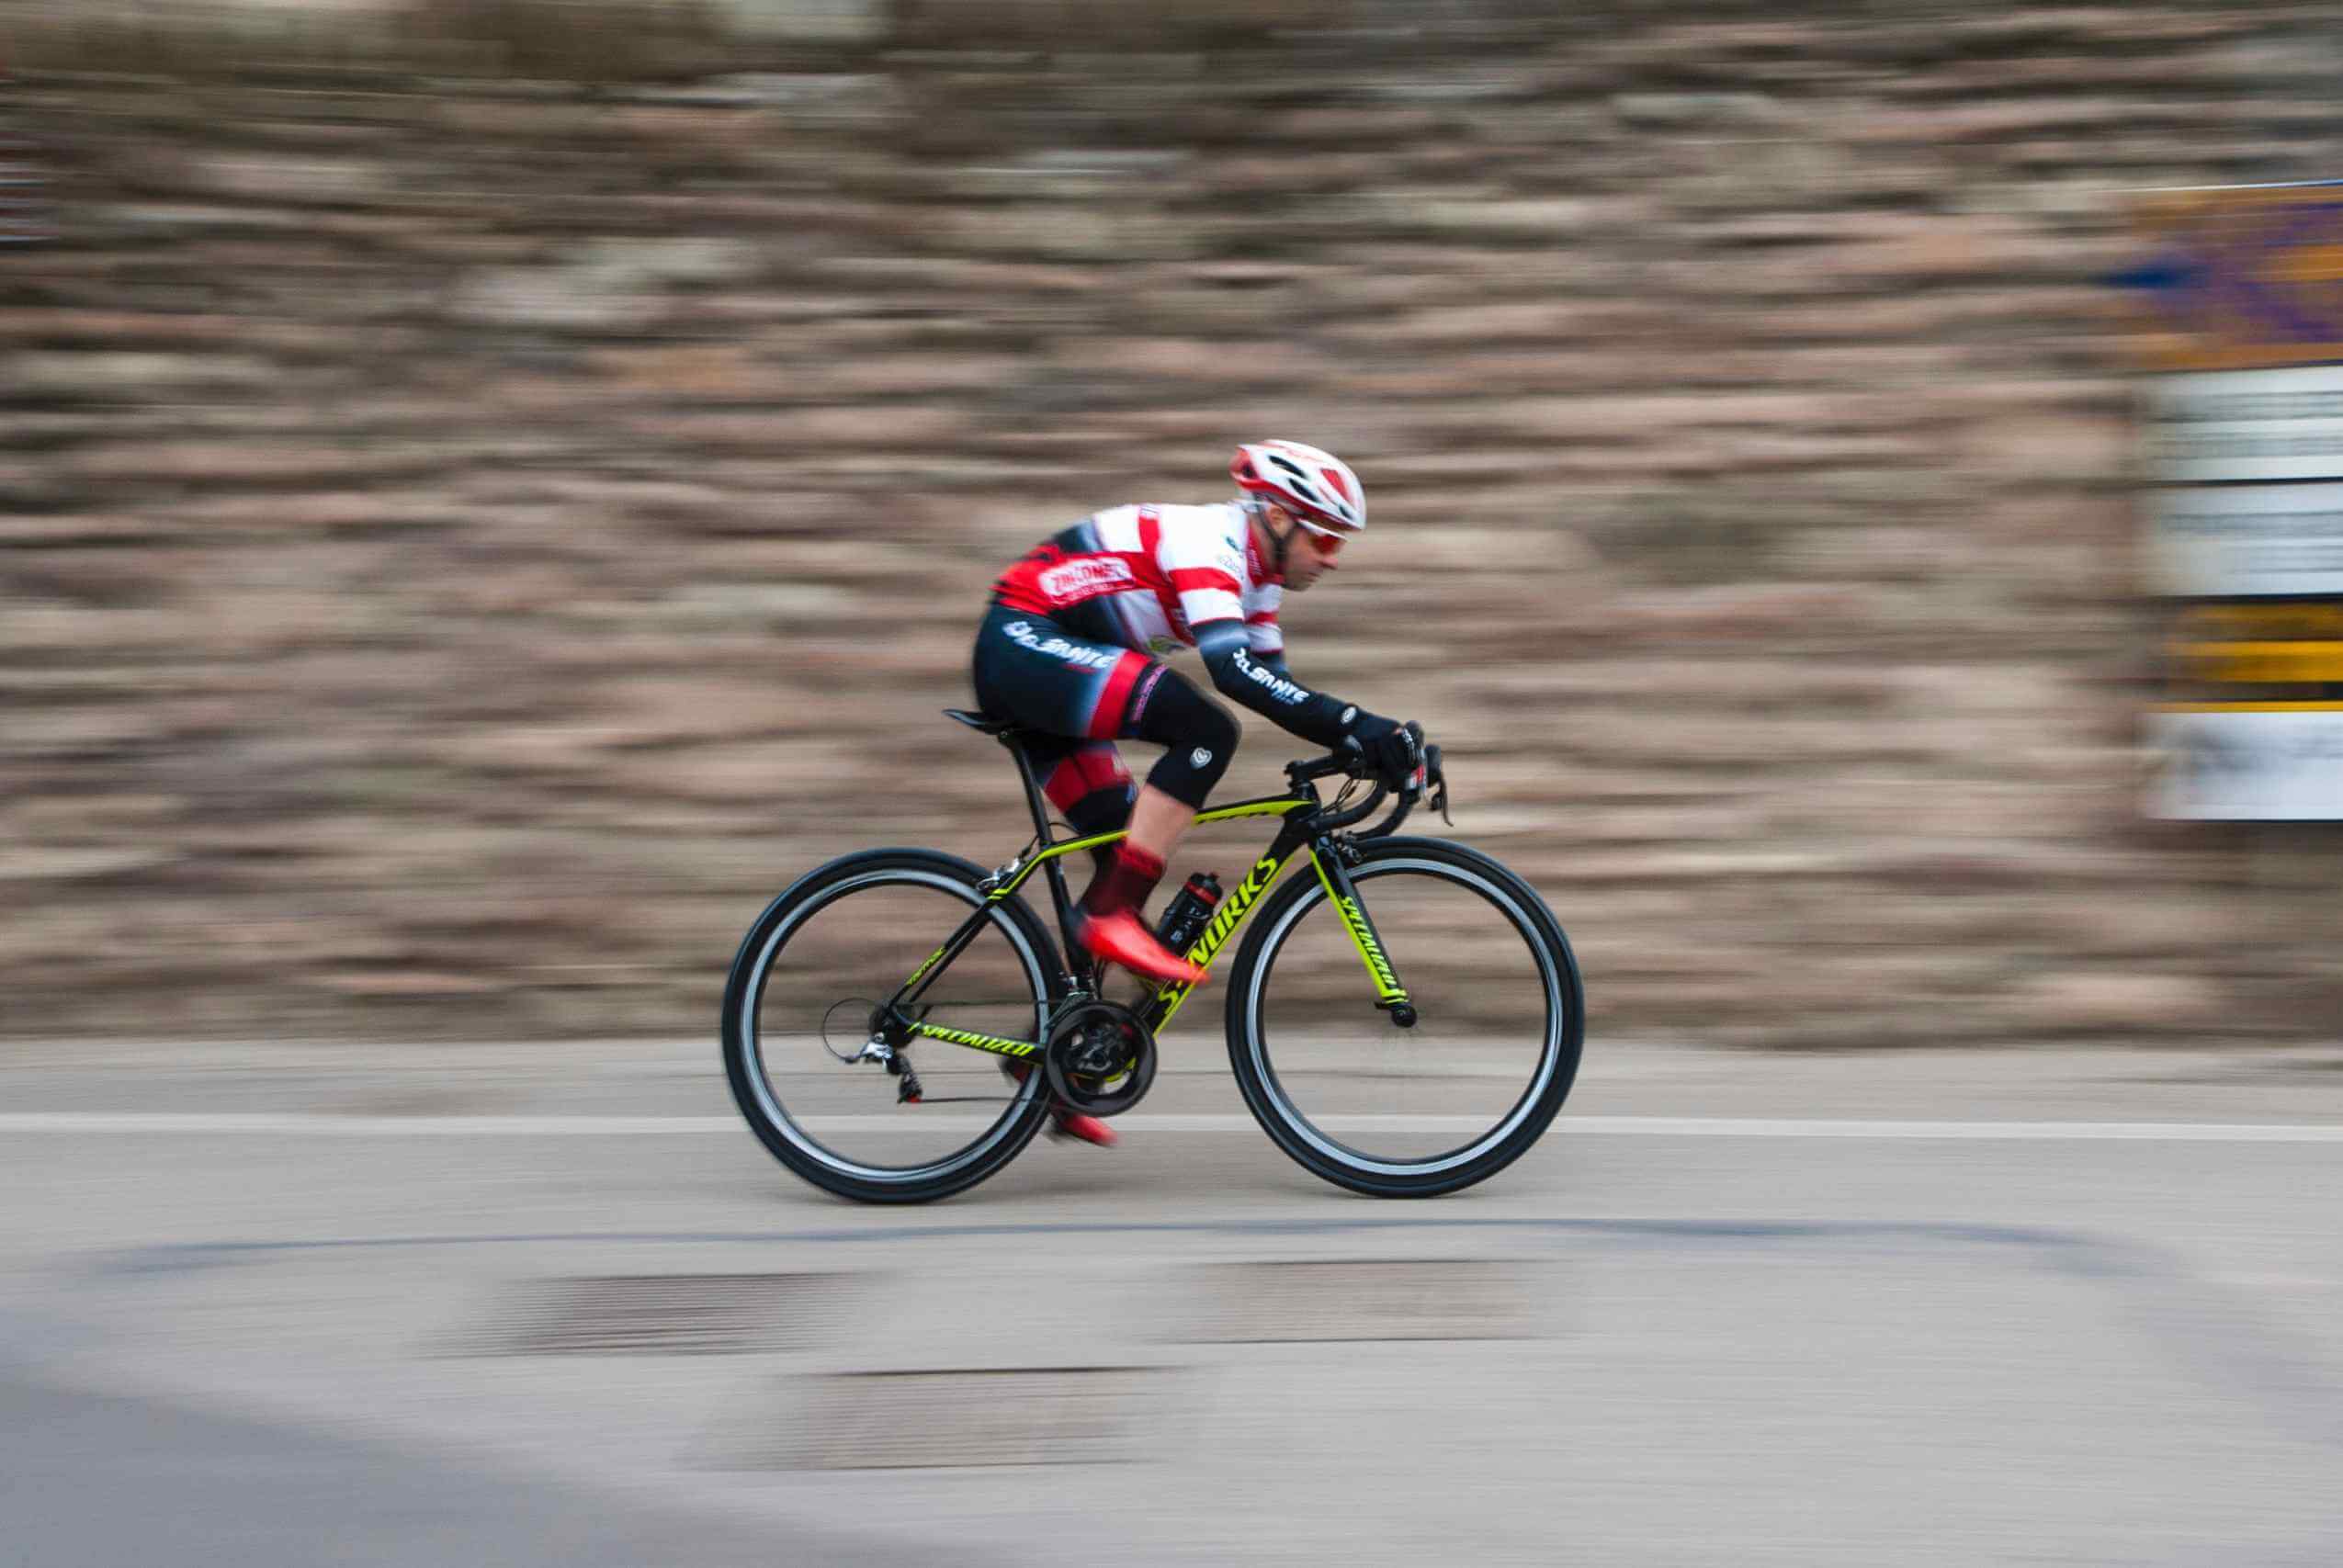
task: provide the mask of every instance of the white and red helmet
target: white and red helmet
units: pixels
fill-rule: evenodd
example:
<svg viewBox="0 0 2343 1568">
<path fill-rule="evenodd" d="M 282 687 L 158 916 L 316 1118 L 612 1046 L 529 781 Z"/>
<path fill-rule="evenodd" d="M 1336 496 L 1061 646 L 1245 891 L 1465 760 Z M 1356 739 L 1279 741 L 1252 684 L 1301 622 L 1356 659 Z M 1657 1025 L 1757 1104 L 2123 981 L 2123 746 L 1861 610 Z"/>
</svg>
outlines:
<svg viewBox="0 0 2343 1568">
<path fill-rule="evenodd" d="M 1243 491 L 1280 503 L 1315 534 L 1341 536 L 1362 531 L 1365 525 L 1364 492 L 1353 472 L 1343 462 L 1320 448 L 1295 442 L 1272 441 L 1240 446 L 1232 460 L 1230 473 Z"/>
</svg>

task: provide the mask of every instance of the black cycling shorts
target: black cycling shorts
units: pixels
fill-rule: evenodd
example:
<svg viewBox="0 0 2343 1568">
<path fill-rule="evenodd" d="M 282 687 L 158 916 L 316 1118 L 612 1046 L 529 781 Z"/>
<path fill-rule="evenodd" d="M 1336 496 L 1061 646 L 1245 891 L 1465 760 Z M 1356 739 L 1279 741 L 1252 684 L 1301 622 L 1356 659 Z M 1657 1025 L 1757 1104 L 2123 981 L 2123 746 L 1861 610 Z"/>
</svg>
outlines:
<svg viewBox="0 0 2343 1568">
<path fill-rule="evenodd" d="M 979 630 L 972 665 L 976 695 L 982 711 L 1055 736 L 1102 740 L 1138 734 L 1138 722 L 1156 684 L 1168 671 L 1160 662 L 1129 649 L 1078 637 L 1047 617 L 994 605 L 988 612 Z"/>
<path fill-rule="evenodd" d="M 978 631 L 972 671 L 978 705 L 985 713 L 1041 733 L 1027 748 L 1048 797 L 1083 831 L 1097 831 L 1112 807 L 1118 826 L 1134 793 L 1114 741 L 1117 739 L 1144 739 L 1170 749 L 1149 775 L 1149 783 L 1192 807 L 1198 807 L 1225 770 L 1237 740 L 1237 727 L 1226 712 L 1160 662 L 1133 650 L 1080 637 L 1047 617 L 995 605 L 989 610 Z M 1079 802 L 1085 820 L 1076 821 L 1071 808 Z"/>
</svg>

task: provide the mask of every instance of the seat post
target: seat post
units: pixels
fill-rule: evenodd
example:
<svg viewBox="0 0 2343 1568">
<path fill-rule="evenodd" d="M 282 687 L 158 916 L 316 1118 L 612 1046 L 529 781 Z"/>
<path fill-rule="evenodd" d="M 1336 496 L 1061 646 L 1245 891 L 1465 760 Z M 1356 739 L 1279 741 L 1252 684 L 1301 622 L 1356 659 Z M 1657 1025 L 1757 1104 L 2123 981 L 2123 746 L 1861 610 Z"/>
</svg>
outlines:
<svg viewBox="0 0 2343 1568">
<path fill-rule="evenodd" d="M 1029 757 L 1012 731 L 996 737 L 1010 752 L 1015 762 L 1036 828 L 1036 835 L 1042 847 L 1047 849 L 1053 842 L 1047 802 L 1033 773 Z"/>
<path fill-rule="evenodd" d="M 1077 986 L 1098 984 L 1098 976 L 1083 974 L 1083 959 L 1074 947 L 1074 902 L 1062 868 L 1062 856 L 1046 861 L 1042 867 L 1058 920 L 1059 931 L 1064 941 L 1069 976 Z M 1054 843 L 1046 799 L 1034 775 L 1029 758 L 1013 733 L 997 736 L 1014 759 L 1035 822 L 1039 847 L 1047 849 Z"/>
</svg>

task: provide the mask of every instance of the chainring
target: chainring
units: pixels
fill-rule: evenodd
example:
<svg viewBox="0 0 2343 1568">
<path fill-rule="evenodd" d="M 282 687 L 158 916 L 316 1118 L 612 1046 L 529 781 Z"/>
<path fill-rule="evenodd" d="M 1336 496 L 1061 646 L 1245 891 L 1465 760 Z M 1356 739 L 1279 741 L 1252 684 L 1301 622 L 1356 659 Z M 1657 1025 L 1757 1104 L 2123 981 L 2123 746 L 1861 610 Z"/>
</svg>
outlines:
<svg viewBox="0 0 2343 1568">
<path fill-rule="evenodd" d="M 1044 1071 L 1052 1092 L 1076 1111 L 1102 1118 L 1116 1115 L 1137 1104 L 1152 1085 L 1158 1055 L 1151 1030 L 1129 1009 L 1115 1002 L 1093 1000 L 1076 1004 L 1053 1022 L 1044 1051 Z"/>
</svg>

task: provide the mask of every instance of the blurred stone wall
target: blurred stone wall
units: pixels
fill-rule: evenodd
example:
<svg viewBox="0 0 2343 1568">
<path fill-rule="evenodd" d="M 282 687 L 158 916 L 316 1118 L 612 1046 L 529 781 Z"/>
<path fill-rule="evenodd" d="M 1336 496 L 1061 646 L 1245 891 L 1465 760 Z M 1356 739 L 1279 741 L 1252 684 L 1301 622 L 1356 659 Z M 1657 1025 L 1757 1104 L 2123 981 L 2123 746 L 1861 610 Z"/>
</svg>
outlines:
<svg viewBox="0 0 2343 1568">
<path fill-rule="evenodd" d="M 2144 822 L 2138 727 L 2155 662 L 2135 587 L 2122 319 L 2097 277 L 2132 254 L 2121 189 L 2343 175 L 2331 6 L 1607 6 L 1564 21 L 1520 3 L 809 6 L 877 24 L 733 39 L 708 8 L 611 32 L 516 37 L 558 6 L 438 0 L 368 36 L 314 28 L 284 42 L 55 23 L 59 7 L 17 5 L 5 122 L 40 158 L 54 240 L 0 251 L 0 1032 L 465 1036 L 708 1031 L 737 935 L 774 890 L 825 856 L 873 842 L 934 843 L 996 862 L 1022 837 L 1005 760 L 935 711 L 965 699 L 966 645 L 991 572 L 1046 531 L 1118 501 L 1218 499 L 1234 441 L 1282 434 L 1343 452 L 1370 487 L 1374 531 L 1288 617 L 1296 671 L 1350 698 L 1425 720 L 1451 752 L 1459 835 L 1530 875 L 1576 939 L 1597 1032 L 1817 1044 L 2103 1035 L 2331 1034 L 2342 993 L 2330 833 Z M 1265 789 L 1299 746 L 1251 717 L 1229 791 Z M 1184 858 L 1227 870 L 1247 841 L 1224 829 Z"/>
</svg>

